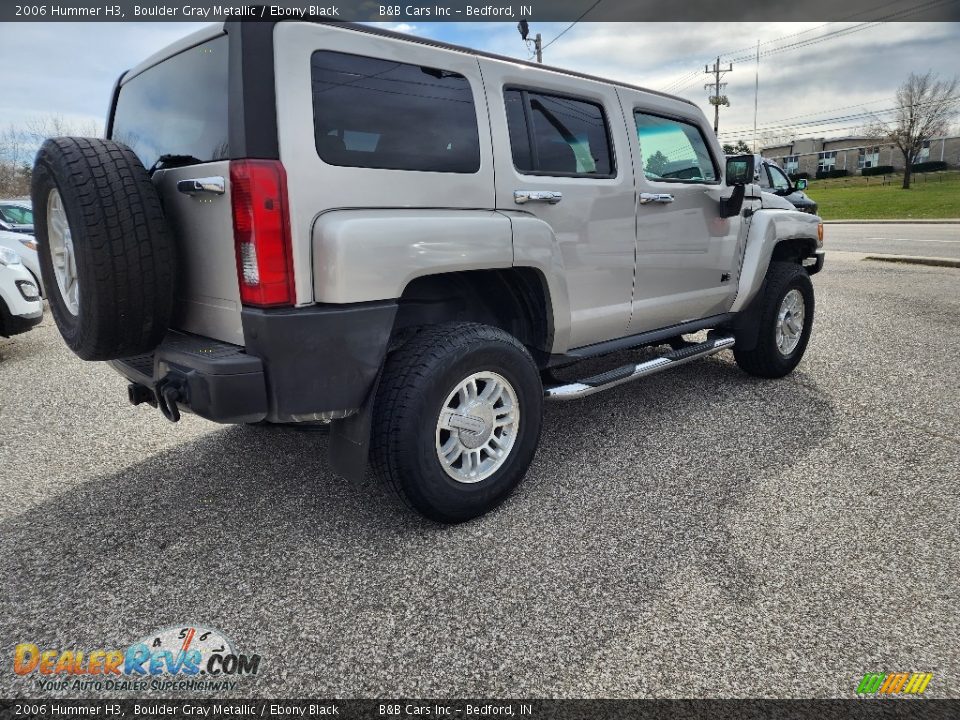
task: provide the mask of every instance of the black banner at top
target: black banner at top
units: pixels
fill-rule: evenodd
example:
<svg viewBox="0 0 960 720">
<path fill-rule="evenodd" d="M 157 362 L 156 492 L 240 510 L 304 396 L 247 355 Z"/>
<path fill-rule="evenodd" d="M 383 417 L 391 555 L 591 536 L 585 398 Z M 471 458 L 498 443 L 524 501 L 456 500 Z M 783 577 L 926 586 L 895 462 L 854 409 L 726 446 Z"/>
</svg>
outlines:
<svg viewBox="0 0 960 720">
<path fill-rule="evenodd" d="M 268 21 L 299 19 L 336 20 L 356 22 L 474 22 L 534 20 L 544 22 L 626 22 L 741 21 L 745 22 L 824 21 L 877 22 L 960 21 L 960 0 L 904 0 L 900 2 L 884 2 L 880 0 L 805 0 L 801 2 L 734 0 L 503 0 L 468 2 L 461 0 L 441 0 L 409 2 L 386 0 L 277 0 L 267 5 L 228 0 L 25 0 L 20 2 L 5 0 L 0 5 L 0 21 L 62 22 L 67 21 L 178 21 L 219 22 L 238 19 Z"/>
</svg>

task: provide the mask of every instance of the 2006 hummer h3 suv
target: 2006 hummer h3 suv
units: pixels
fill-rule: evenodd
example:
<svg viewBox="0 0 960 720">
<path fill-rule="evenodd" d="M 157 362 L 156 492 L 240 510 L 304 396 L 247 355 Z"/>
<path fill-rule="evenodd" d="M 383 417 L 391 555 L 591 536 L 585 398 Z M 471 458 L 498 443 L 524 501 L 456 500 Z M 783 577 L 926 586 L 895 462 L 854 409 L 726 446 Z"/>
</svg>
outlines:
<svg viewBox="0 0 960 720">
<path fill-rule="evenodd" d="M 175 421 L 184 410 L 220 423 L 330 422 L 331 465 L 343 476 L 362 475 L 368 463 L 415 509 L 438 521 L 457 523 L 498 505 L 525 475 L 539 440 L 544 400 L 573 400 L 731 347 L 741 369 L 771 379 L 791 372 L 806 351 L 815 302 L 810 276 L 823 267 L 821 220 L 760 189 L 750 155 L 726 159 L 701 110 L 685 100 L 615 82 L 362 26 L 310 22 L 228 23 L 190 36 L 121 75 L 114 94 L 105 139 L 61 138 L 46 141 L 34 162 L 33 201 L 52 313 L 66 342 L 82 359 L 107 361 L 128 380 L 131 403 L 150 403 Z M 574 382 L 557 382 L 551 370 L 620 349 L 663 345 L 662 355 Z M 686 342 L 682 336 L 709 329 L 705 342 Z"/>
</svg>

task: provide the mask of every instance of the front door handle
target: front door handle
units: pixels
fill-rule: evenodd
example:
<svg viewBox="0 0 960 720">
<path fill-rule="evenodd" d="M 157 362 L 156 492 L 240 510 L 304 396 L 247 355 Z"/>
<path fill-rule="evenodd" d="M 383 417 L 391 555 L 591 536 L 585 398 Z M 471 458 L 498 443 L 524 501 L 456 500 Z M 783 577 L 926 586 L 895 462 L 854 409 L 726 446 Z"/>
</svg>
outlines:
<svg viewBox="0 0 960 720">
<path fill-rule="evenodd" d="M 186 179 L 177 182 L 177 190 L 182 193 L 193 196 L 200 194 L 224 195 L 225 191 L 225 181 L 223 177 L 216 176 L 214 177 L 209 177 Z"/>
<path fill-rule="evenodd" d="M 643 205 L 653 203 L 672 203 L 674 200 L 674 195 L 667 193 L 640 193 L 640 204 Z"/>
<path fill-rule="evenodd" d="M 557 191 L 543 191 L 521 190 L 514 191 L 514 199 L 516 204 L 524 204 L 528 202 L 544 202 L 550 204 L 558 204 L 562 199 L 562 193 Z"/>
</svg>

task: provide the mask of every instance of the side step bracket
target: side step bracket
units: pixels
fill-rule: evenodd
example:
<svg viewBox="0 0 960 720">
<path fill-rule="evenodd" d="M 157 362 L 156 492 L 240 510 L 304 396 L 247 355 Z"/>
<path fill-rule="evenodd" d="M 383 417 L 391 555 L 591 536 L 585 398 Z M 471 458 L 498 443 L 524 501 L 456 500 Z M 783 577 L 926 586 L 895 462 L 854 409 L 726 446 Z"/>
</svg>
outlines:
<svg viewBox="0 0 960 720">
<path fill-rule="evenodd" d="M 691 344 L 658 357 L 633 365 L 627 365 L 582 380 L 560 385 L 546 387 L 544 391 L 547 400 L 568 400 L 579 399 L 643 377 L 649 376 L 694 360 L 712 355 L 734 346 L 734 336 L 710 336 L 704 343 Z"/>
</svg>

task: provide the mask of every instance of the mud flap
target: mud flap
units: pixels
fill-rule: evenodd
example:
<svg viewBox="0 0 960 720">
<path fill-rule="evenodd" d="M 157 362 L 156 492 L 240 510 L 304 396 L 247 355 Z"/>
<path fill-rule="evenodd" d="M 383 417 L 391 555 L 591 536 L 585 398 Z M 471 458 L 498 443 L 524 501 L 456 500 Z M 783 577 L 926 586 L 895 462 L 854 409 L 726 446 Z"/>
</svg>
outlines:
<svg viewBox="0 0 960 720">
<path fill-rule="evenodd" d="M 374 405 L 378 390 L 383 369 L 378 374 L 366 399 L 358 412 L 346 418 L 331 421 L 328 450 L 330 464 L 335 473 L 353 483 L 359 483 L 364 477 L 368 461 Z"/>
<path fill-rule="evenodd" d="M 756 346 L 758 339 L 761 314 L 763 309 L 762 304 L 768 282 L 765 278 L 757 293 L 744 310 L 738 313 L 728 327 L 734 334 L 737 349 L 746 351 L 753 350 Z"/>
</svg>

